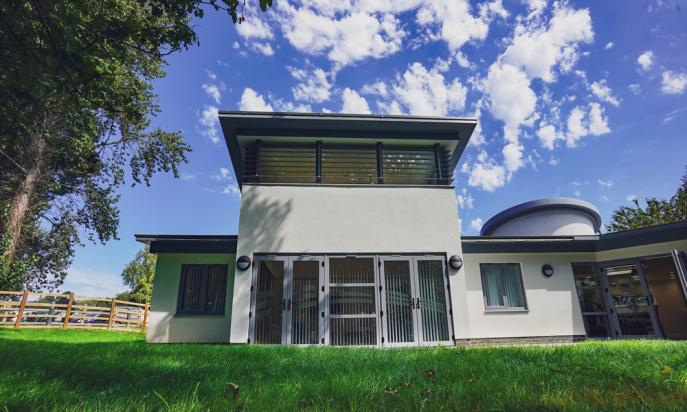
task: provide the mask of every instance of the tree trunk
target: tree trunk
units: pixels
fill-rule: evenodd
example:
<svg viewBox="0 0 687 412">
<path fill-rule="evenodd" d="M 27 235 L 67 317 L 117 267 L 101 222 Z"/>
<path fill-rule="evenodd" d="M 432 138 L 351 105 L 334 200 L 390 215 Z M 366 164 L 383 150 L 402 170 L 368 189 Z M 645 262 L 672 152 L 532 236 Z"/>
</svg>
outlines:
<svg viewBox="0 0 687 412">
<path fill-rule="evenodd" d="M 46 149 L 46 143 L 40 135 L 38 133 L 31 135 L 31 140 L 29 148 L 29 155 L 26 157 L 30 165 L 25 171 L 24 179 L 20 183 L 12 200 L 9 213 L 5 223 L 4 221 L 5 231 L 9 236 L 9 241 L 3 257 L 4 265 L 3 272 L 9 269 L 21 238 L 22 227 L 26 216 L 31 206 L 31 200 L 38 180 L 42 171 Z"/>
</svg>

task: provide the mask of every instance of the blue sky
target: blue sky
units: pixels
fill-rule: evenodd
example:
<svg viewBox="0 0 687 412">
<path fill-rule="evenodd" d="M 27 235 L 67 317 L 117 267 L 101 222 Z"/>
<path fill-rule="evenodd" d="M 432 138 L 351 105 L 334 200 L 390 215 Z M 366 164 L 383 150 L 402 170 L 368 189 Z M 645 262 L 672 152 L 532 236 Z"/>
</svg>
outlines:
<svg viewBox="0 0 687 412">
<path fill-rule="evenodd" d="M 204 19 L 194 20 L 201 45 L 170 57 L 166 77 L 155 82 L 161 111 L 152 124 L 170 130 L 181 130 L 193 151 L 178 180 L 166 175 L 155 176 L 152 185 L 121 189 L 119 240 L 79 248 L 62 290 L 104 296 L 125 290 L 118 275 L 140 247 L 133 239 L 134 233 L 173 234 L 237 234 L 240 197 L 216 116 L 221 109 L 477 116 L 481 125 L 458 166 L 455 182 L 462 234 L 477 234 L 482 222 L 504 208 L 530 199 L 553 196 L 579 197 L 598 206 L 606 223 L 613 210 L 634 198 L 667 197 L 674 193 L 687 161 L 686 137 L 687 121 L 687 1 L 677 0 L 615 2 L 601 1 L 554 2 L 543 0 L 511 0 L 470 2 L 466 0 L 401 0 L 291 1 L 275 0 L 275 7 L 264 14 L 254 14 L 249 1 L 245 23 L 235 27 L 226 15 L 208 10 Z"/>
</svg>

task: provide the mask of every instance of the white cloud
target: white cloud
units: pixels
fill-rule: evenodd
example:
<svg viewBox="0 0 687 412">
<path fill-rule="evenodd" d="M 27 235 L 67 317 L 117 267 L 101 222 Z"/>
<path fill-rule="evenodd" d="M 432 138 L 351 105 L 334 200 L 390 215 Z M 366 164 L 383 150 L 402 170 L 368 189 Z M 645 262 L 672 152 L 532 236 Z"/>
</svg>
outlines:
<svg viewBox="0 0 687 412">
<path fill-rule="evenodd" d="M 635 95 L 639 95 L 641 92 L 641 88 L 639 84 L 637 83 L 631 83 L 633 84 L 629 84 L 628 87 L 629 91 Z"/>
<path fill-rule="evenodd" d="M 264 20 L 257 15 L 252 15 L 240 24 L 234 25 L 239 35 L 245 39 L 252 39 L 269 40 L 274 38 L 272 30 L 270 26 L 266 24 Z"/>
<path fill-rule="evenodd" d="M 228 168 L 220 167 L 217 173 L 210 176 L 213 180 L 220 181 L 230 181 L 231 179 L 230 171 Z"/>
<path fill-rule="evenodd" d="M 607 50 L 611 49 L 615 46 L 614 42 L 609 42 L 605 45 L 604 49 Z"/>
<path fill-rule="evenodd" d="M 636 201 L 637 199 L 637 195 L 633 194 L 629 194 L 631 195 L 627 195 L 626 198 L 627 201 L 632 203 Z"/>
<path fill-rule="evenodd" d="M 671 71 L 664 71 L 662 74 L 662 80 L 661 89 L 662 93 L 667 94 L 683 94 L 687 86 L 687 73 L 678 73 Z"/>
<path fill-rule="evenodd" d="M 476 219 L 472 219 L 470 223 L 470 229 L 476 232 L 479 232 L 481 229 L 483 225 L 483 220 L 480 218 L 474 218 Z"/>
<path fill-rule="evenodd" d="M 431 38 L 444 40 L 452 52 L 459 49 L 465 44 L 471 41 L 481 41 L 487 37 L 490 22 L 497 16 L 504 18 L 509 14 L 503 7 L 500 0 L 482 3 L 479 8 L 477 14 L 473 16 L 471 4 L 466 0 L 429 0 L 424 2 L 416 14 L 416 22 L 422 26 L 427 26 L 439 32 L 432 33 Z"/>
<path fill-rule="evenodd" d="M 221 99 L 221 94 L 219 86 L 212 84 L 203 84 L 202 87 L 203 91 L 211 98 L 217 103 L 219 104 Z"/>
<path fill-rule="evenodd" d="M 218 107 L 211 105 L 205 105 L 203 110 L 200 115 L 198 121 L 201 127 L 201 134 L 209 138 L 212 142 L 216 144 L 220 142 L 217 129 L 218 121 Z"/>
<path fill-rule="evenodd" d="M 687 111 L 687 106 L 683 106 L 683 107 L 678 108 L 671 111 L 667 113 L 664 117 L 661 124 L 665 124 L 671 121 L 680 114 L 686 111 Z"/>
<path fill-rule="evenodd" d="M 600 194 L 599 199 L 605 202 L 609 202 L 609 198 L 605 195 L 601 195 Z"/>
<path fill-rule="evenodd" d="M 583 108 L 577 106 L 571 110 L 570 114 L 567 120 L 567 127 L 566 142 L 568 147 L 576 147 L 580 139 L 589 135 L 602 135 L 610 132 L 607 119 L 604 115 L 603 109 L 599 103 L 594 102 L 589 105 L 589 112 L 585 112 Z"/>
<path fill-rule="evenodd" d="M 476 163 L 468 172 L 469 173 L 468 184 L 473 187 L 478 187 L 485 191 L 492 192 L 496 189 L 502 187 L 506 182 L 507 178 L 506 173 L 506 169 L 492 160 L 488 158 L 486 152 L 481 152 Z"/>
<path fill-rule="evenodd" d="M 210 80 L 215 80 L 217 79 L 217 75 L 213 72 L 207 69 L 206 70 L 207 75 Z"/>
<path fill-rule="evenodd" d="M 300 81 L 296 86 L 292 87 L 292 91 L 294 99 L 307 102 L 320 103 L 329 99 L 331 94 L 331 84 L 328 79 L 327 75 L 324 70 L 318 68 L 310 72 L 304 70 L 296 69 L 290 70 L 293 77 Z"/>
<path fill-rule="evenodd" d="M 513 66 L 508 64 L 495 63 L 490 67 L 485 86 L 486 92 L 490 100 L 489 109 L 496 118 L 504 122 L 504 136 L 510 142 L 517 142 L 520 124 L 527 122 L 534 113 L 537 98 L 534 92 L 530 87 L 530 82 L 524 72 Z"/>
<path fill-rule="evenodd" d="M 547 0 L 523 0 L 528 6 L 530 13 L 531 13 L 529 17 L 531 17 L 540 13 L 546 8 L 547 4 Z"/>
<path fill-rule="evenodd" d="M 462 209 L 473 209 L 474 205 L 474 200 L 472 196 L 468 193 L 467 189 L 463 188 L 459 194 L 458 193 L 456 197 L 459 207 Z"/>
<path fill-rule="evenodd" d="M 515 29 L 515 34 L 511 44 L 502 56 L 503 62 L 522 68 L 530 78 L 539 78 L 547 82 L 552 82 L 556 79 L 553 70 L 557 64 L 565 62 L 565 69 L 569 70 L 577 59 L 577 48 L 580 43 L 590 43 L 594 37 L 591 17 L 588 9 L 575 10 L 556 3 L 552 16 L 547 27 L 542 27 L 536 24 L 526 25 L 518 24 Z"/>
<path fill-rule="evenodd" d="M 251 44 L 251 48 L 256 51 L 266 56 L 272 56 L 274 53 L 274 51 L 271 45 L 271 44 L 263 42 L 255 42 Z"/>
<path fill-rule="evenodd" d="M 284 35 L 291 45 L 302 52 L 314 55 L 323 55 L 340 67 L 368 58 L 380 58 L 394 53 L 400 50 L 405 33 L 401 27 L 400 21 L 391 13 L 379 11 L 381 6 L 343 3 L 337 5 L 314 1 L 302 1 L 294 6 L 286 2 L 278 4 L 278 19 Z"/>
<path fill-rule="evenodd" d="M 602 135 L 610 132 L 610 128 L 608 126 L 608 120 L 604 115 L 603 108 L 597 103 L 590 103 L 589 122 L 589 132 L 593 135 Z"/>
<path fill-rule="evenodd" d="M 523 146 L 515 143 L 509 143 L 502 149 L 502 153 L 504 157 L 504 165 L 509 173 L 512 173 L 516 171 L 521 168 L 524 164 L 522 157 L 523 157 Z"/>
<path fill-rule="evenodd" d="M 553 150 L 555 146 L 555 141 L 562 138 L 559 133 L 557 133 L 555 126 L 548 124 L 542 123 L 537 133 L 539 139 L 542 147 Z"/>
<path fill-rule="evenodd" d="M 355 91 L 348 88 L 345 88 L 342 95 L 343 106 L 341 110 L 342 113 L 365 114 L 371 113 L 366 99 L 361 96 Z"/>
<path fill-rule="evenodd" d="M 620 103 L 618 99 L 614 96 L 611 89 L 606 85 L 606 80 L 602 80 L 598 82 L 593 82 L 590 87 L 593 94 L 602 101 L 603 101 L 617 107 Z"/>
<path fill-rule="evenodd" d="M 421 63 L 415 61 L 406 71 L 393 87 L 393 95 L 403 106 L 407 108 L 409 113 L 415 115 L 446 115 L 450 111 L 464 109 L 467 90 L 457 78 L 447 84 L 443 75 L 435 68 L 428 71 Z"/>
<path fill-rule="evenodd" d="M 113 297 L 117 294 L 127 290 L 126 286 L 122 283 L 121 274 L 117 273 L 95 271 L 89 268 L 81 268 L 72 266 L 68 269 L 64 284 L 59 288 L 63 291 L 70 291 L 82 296 L 95 297 Z"/>
<path fill-rule="evenodd" d="M 240 99 L 239 106 L 240 110 L 249 111 L 273 111 L 272 106 L 265 101 L 264 97 L 259 94 L 251 88 L 247 87 L 244 90 Z"/>
<path fill-rule="evenodd" d="M 646 71 L 650 70 L 654 63 L 654 53 L 651 51 L 646 51 L 640 55 L 637 60 L 637 62 L 639 65 L 642 71 Z"/>
<path fill-rule="evenodd" d="M 237 184 L 233 182 L 224 187 L 222 190 L 222 194 L 224 194 L 232 196 L 240 196 L 240 190 Z"/>
<path fill-rule="evenodd" d="M 613 186 L 614 184 L 615 183 L 611 180 L 606 180 L 598 179 L 597 181 L 599 185 L 605 188 L 609 188 Z"/>
</svg>

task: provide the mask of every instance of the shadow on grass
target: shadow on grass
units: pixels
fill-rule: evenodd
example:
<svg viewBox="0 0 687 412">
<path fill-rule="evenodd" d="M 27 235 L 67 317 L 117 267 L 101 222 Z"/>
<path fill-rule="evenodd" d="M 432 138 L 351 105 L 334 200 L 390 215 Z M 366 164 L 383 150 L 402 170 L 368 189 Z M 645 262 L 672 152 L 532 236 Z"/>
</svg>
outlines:
<svg viewBox="0 0 687 412">
<path fill-rule="evenodd" d="M 387 350 L 371 349 L 311 348 L 211 345 L 146 345 L 139 336 L 115 337 L 110 342 L 97 333 L 42 331 L 31 334 L 20 331 L 0 334 L 0 404 L 10 409 L 75 410 L 136 410 L 167 409 L 187 410 L 247 408 L 251 410 L 296 409 L 430 409 L 434 410 L 477 409 L 579 409 L 656 408 L 682 410 L 687 406 L 687 344 L 664 342 L 612 342 L 560 347 L 499 348 L 466 350 L 452 348 Z M 40 340 L 40 332 L 49 334 L 47 340 Z M 238 397 L 229 383 L 238 385 Z"/>
</svg>

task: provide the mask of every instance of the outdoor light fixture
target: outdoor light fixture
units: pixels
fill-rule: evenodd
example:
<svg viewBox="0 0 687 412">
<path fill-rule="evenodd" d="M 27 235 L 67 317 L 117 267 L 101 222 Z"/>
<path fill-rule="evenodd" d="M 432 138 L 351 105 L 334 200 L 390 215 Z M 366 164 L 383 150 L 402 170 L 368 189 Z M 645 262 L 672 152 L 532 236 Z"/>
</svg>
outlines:
<svg viewBox="0 0 687 412">
<path fill-rule="evenodd" d="M 247 256 L 243 255 L 238 258 L 236 264 L 238 269 L 243 270 L 245 270 L 249 268 L 251 263 L 251 259 Z"/>
<path fill-rule="evenodd" d="M 554 268 L 549 264 L 544 264 L 541 270 L 543 275 L 547 277 L 551 277 L 554 273 Z"/>
<path fill-rule="evenodd" d="M 449 264 L 453 269 L 458 270 L 462 267 L 463 263 L 463 261 L 461 257 L 456 255 L 452 255 L 449 260 Z"/>
</svg>

